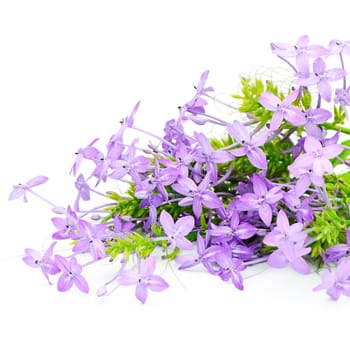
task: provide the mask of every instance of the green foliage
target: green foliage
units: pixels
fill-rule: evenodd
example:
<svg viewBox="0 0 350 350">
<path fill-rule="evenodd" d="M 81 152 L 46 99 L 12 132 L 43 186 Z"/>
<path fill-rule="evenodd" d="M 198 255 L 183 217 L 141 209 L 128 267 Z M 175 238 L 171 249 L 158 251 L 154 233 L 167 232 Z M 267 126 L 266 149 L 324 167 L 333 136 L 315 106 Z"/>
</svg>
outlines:
<svg viewBox="0 0 350 350">
<path fill-rule="evenodd" d="M 314 221 L 310 225 L 313 231 L 308 235 L 315 240 L 311 245 L 311 257 L 314 258 L 324 255 L 326 249 L 336 244 L 343 243 L 345 242 L 346 230 L 350 223 L 350 218 L 345 219 L 339 216 L 336 210 L 330 207 L 323 210 L 320 214 L 316 215 Z"/>
<path fill-rule="evenodd" d="M 241 94 L 233 94 L 232 97 L 241 101 L 240 105 L 238 110 L 243 113 L 250 113 L 257 117 L 259 121 L 259 125 L 263 126 L 270 121 L 273 114 L 273 112 L 267 110 L 260 104 L 258 100 L 262 92 L 270 92 L 278 96 L 281 100 L 284 99 L 284 94 L 280 92 L 278 86 L 271 81 L 266 81 L 265 83 L 260 79 L 257 78 L 253 80 L 252 78 L 241 78 Z"/>
<path fill-rule="evenodd" d="M 132 232 L 134 233 L 129 234 L 123 238 L 117 237 L 107 243 L 110 245 L 106 248 L 106 252 L 113 260 L 120 254 L 124 254 L 126 260 L 128 260 L 131 254 L 135 253 L 142 258 L 146 258 L 153 252 L 157 245 L 157 243 L 148 235 L 142 235 L 136 232 Z"/>
</svg>

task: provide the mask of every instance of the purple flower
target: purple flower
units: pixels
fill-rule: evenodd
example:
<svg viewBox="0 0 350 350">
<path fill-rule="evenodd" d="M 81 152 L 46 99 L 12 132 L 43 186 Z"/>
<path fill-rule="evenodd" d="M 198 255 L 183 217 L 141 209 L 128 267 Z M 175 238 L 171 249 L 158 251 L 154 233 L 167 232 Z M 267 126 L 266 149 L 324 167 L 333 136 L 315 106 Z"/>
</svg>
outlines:
<svg viewBox="0 0 350 350">
<path fill-rule="evenodd" d="M 339 89 L 337 89 L 335 90 L 334 103 L 339 103 L 343 109 L 346 115 L 347 116 L 348 116 L 348 112 L 346 107 L 350 106 L 350 87 L 347 88 Z"/>
<path fill-rule="evenodd" d="M 201 148 L 194 153 L 194 160 L 198 162 L 205 163 L 206 165 L 206 170 L 211 173 L 211 179 L 215 184 L 217 181 L 217 168 L 216 164 L 225 163 L 233 160 L 233 156 L 226 151 L 220 150 L 214 151 L 212 147 L 209 142 L 208 138 L 202 133 L 194 132 L 194 135 Z"/>
<path fill-rule="evenodd" d="M 77 152 L 75 153 L 76 155 L 76 159 L 70 171 L 70 175 L 72 172 L 75 177 L 77 175 L 76 174 L 78 170 L 83 159 L 90 159 L 90 160 L 98 158 L 98 156 L 100 153 L 100 151 L 94 147 L 92 146 L 100 139 L 96 138 L 87 146 L 83 148 L 79 148 Z"/>
<path fill-rule="evenodd" d="M 246 268 L 244 264 L 240 259 L 234 258 L 225 253 L 219 253 L 214 256 L 216 262 L 221 268 L 218 274 L 222 280 L 226 281 L 230 279 L 237 289 L 243 290 L 243 280 L 242 276 L 240 272 Z"/>
<path fill-rule="evenodd" d="M 204 239 L 198 232 L 196 241 L 197 245 L 197 254 L 187 254 L 178 256 L 175 260 L 180 266 L 179 267 L 180 270 L 189 268 L 197 265 L 201 263 L 205 266 L 207 265 L 207 261 L 211 258 L 216 254 L 223 251 L 222 247 L 218 245 L 213 245 L 208 247 Z"/>
<path fill-rule="evenodd" d="M 222 203 L 216 194 L 212 191 L 208 190 L 211 175 L 209 171 L 198 186 L 196 184 L 192 179 L 188 178 L 179 178 L 176 184 L 171 187 L 177 192 L 187 197 L 180 200 L 178 204 L 181 206 L 193 205 L 193 212 L 198 219 L 202 212 L 202 205 L 212 209 L 218 208 L 222 206 Z"/>
<path fill-rule="evenodd" d="M 61 240 L 64 239 L 76 239 L 80 237 L 77 233 L 78 229 L 78 223 L 79 219 L 78 219 L 76 214 L 68 205 L 68 207 L 65 214 L 65 218 L 56 217 L 51 219 L 52 222 L 56 229 L 59 229 L 52 236 L 53 239 Z"/>
<path fill-rule="evenodd" d="M 136 285 L 135 296 L 144 304 L 148 295 L 148 289 L 155 292 L 159 292 L 165 290 L 170 286 L 164 281 L 164 279 L 158 275 L 153 275 L 156 267 L 156 256 L 150 256 L 144 260 L 143 264 L 139 265 L 139 271 L 137 272 L 133 270 L 125 270 L 121 271 L 117 279 L 118 283 L 121 285 Z"/>
<path fill-rule="evenodd" d="M 234 210 L 232 214 L 229 225 L 221 225 L 217 226 L 213 224 L 212 225 L 211 229 L 208 230 L 208 233 L 213 237 L 215 242 L 217 237 L 219 241 L 228 241 L 233 238 L 237 238 L 240 240 L 244 239 L 248 239 L 255 235 L 257 231 L 257 228 L 248 222 L 244 222 L 240 223 L 240 219 L 238 211 Z"/>
<path fill-rule="evenodd" d="M 58 267 L 62 273 L 59 278 L 57 282 L 57 287 L 58 291 L 62 291 L 63 292 L 69 290 L 75 284 L 79 290 L 87 294 L 89 290 L 88 284 L 84 277 L 81 275 L 82 269 L 82 265 L 78 264 L 75 257 L 70 258 L 69 260 L 59 255 L 55 255 L 55 261 Z"/>
<path fill-rule="evenodd" d="M 276 42 L 271 44 L 272 50 L 276 55 L 287 58 L 294 57 L 296 58 L 296 64 L 300 73 L 307 74 L 309 71 L 309 58 L 315 58 L 324 55 L 328 53 L 327 49 L 319 45 L 309 45 L 309 37 L 306 35 L 299 37 L 296 44 L 292 44 L 280 42 Z"/>
<path fill-rule="evenodd" d="M 327 293 L 333 300 L 337 300 L 341 294 L 347 295 L 345 296 L 350 296 L 350 256 L 340 261 L 335 271 L 336 272 L 325 271 L 321 276 L 322 281 L 319 285 L 314 288 L 313 291 L 318 291 L 326 289 Z"/>
<path fill-rule="evenodd" d="M 270 226 L 272 220 L 273 210 L 278 201 L 283 198 L 283 194 L 279 186 L 275 186 L 268 189 L 265 181 L 262 176 L 255 173 L 252 175 L 251 180 L 253 187 L 254 193 L 245 193 L 240 197 L 239 202 L 241 208 L 246 210 L 257 209 L 260 217 L 266 226 Z"/>
<path fill-rule="evenodd" d="M 259 98 L 259 101 L 266 109 L 274 112 L 271 120 L 269 129 L 272 131 L 278 129 L 284 119 L 293 125 L 301 125 L 304 121 L 304 116 L 297 106 L 291 105 L 297 98 L 299 94 L 299 90 L 294 90 L 281 101 L 277 96 L 272 93 L 268 92 L 262 92 Z"/>
<path fill-rule="evenodd" d="M 78 191 L 78 194 L 74 204 L 74 209 L 77 211 L 79 211 L 79 203 L 80 199 L 84 200 L 85 201 L 89 201 L 90 199 L 90 188 L 86 181 L 85 180 L 83 175 L 81 173 L 76 180 L 75 182 L 75 186 Z"/>
<path fill-rule="evenodd" d="M 36 268 L 41 268 L 41 270 L 44 275 L 49 283 L 52 284 L 50 280 L 48 275 L 52 275 L 57 274 L 60 270 L 52 257 L 54 247 L 57 242 L 53 242 L 43 255 L 43 256 L 36 250 L 29 248 L 25 249 L 25 255 L 22 260 L 31 267 Z"/>
<path fill-rule="evenodd" d="M 268 245 L 280 247 L 286 240 L 295 243 L 300 242 L 304 243 L 305 239 L 306 239 L 307 235 L 306 233 L 302 231 L 303 225 L 298 222 L 291 225 L 290 226 L 288 218 L 284 210 L 281 209 L 278 213 L 276 221 L 276 227 L 270 232 L 265 236 L 263 242 Z"/>
<path fill-rule="evenodd" d="M 31 189 L 32 187 L 40 185 L 46 183 L 48 180 L 48 178 L 44 176 L 36 176 L 38 177 L 33 178 L 23 185 L 24 184 L 13 185 L 14 189 L 11 192 L 9 196 L 9 200 L 14 200 L 19 198 L 23 196 L 23 198 L 24 202 L 28 202 L 26 195 L 26 191 L 33 193 Z"/>
<path fill-rule="evenodd" d="M 137 198 L 143 199 L 148 197 L 151 192 L 155 189 L 157 189 L 163 197 L 166 202 L 168 199 L 168 194 L 166 190 L 165 186 L 169 185 L 175 182 L 178 176 L 178 173 L 176 169 L 171 167 L 167 168 L 160 168 L 158 159 L 155 159 L 154 173 L 149 177 L 139 183 L 137 183 L 136 190 L 135 194 Z"/>
<path fill-rule="evenodd" d="M 327 257 L 327 261 L 330 262 L 337 261 L 344 257 L 349 255 L 350 253 L 350 228 L 348 228 L 346 234 L 346 243 L 337 244 L 330 247 L 326 250 Z"/>
<path fill-rule="evenodd" d="M 193 159 L 193 152 L 187 152 L 186 146 L 182 143 L 180 144 L 179 144 L 175 153 L 174 156 L 176 160 L 174 161 L 167 159 L 161 159 L 159 162 L 163 165 L 168 168 L 172 168 L 176 169 L 177 173 L 177 177 L 188 177 L 189 167 Z"/>
<path fill-rule="evenodd" d="M 347 41 L 342 42 L 342 41 L 335 39 L 333 40 L 331 40 L 329 44 L 329 50 L 331 54 L 340 54 L 344 53 L 350 55 L 350 42 L 349 40 Z"/>
<path fill-rule="evenodd" d="M 119 238 L 124 238 L 130 233 L 131 233 L 135 225 L 132 222 L 123 220 L 119 215 L 116 215 L 113 220 L 113 231 L 110 233 L 114 236 L 121 237 Z"/>
<path fill-rule="evenodd" d="M 150 165 L 150 160 L 143 156 L 136 156 L 135 153 L 136 150 L 135 147 L 136 140 L 135 139 L 129 147 L 123 159 L 116 160 L 113 164 L 112 168 L 113 170 L 109 177 L 116 179 L 122 179 L 125 175 L 129 174 L 133 179 L 136 184 L 140 181 L 140 173 L 143 173 L 149 169 Z"/>
<path fill-rule="evenodd" d="M 318 91 L 320 95 L 325 101 L 330 102 L 332 95 L 332 88 L 329 82 L 337 81 L 345 76 L 345 71 L 340 68 L 335 68 L 326 70 L 326 64 L 322 58 L 318 58 L 314 61 L 313 68 L 313 73 L 305 77 L 301 77 L 297 80 L 297 84 L 301 86 L 308 86 L 317 85 Z"/>
<path fill-rule="evenodd" d="M 265 132 L 251 138 L 251 137 L 247 129 L 240 122 L 235 120 L 231 126 L 230 124 L 227 128 L 230 134 L 241 147 L 231 150 L 231 153 L 235 156 L 241 156 L 246 155 L 253 166 L 260 169 L 267 170 L 267 162 L 266 157 L 263 151 L 258 147 L 263 145 L 266 142 L 268 134 Z"/>
<path fill-rule="evenodd" d="M 312 169 L 315 175 L 320 177 L 327 173 L 333 173 L 333 167 L 329 159 L 331 159 L 335 157 L 341 153 L 343 149 L 343 146 L 338 144 L 330 144 L 323 146 L 320 141 L 310 135 L 305 137 L 304 147 L 305 153 L 300 155 L 299 157 L 295 159 L 294 163 L 289 166 L 289 169 L 292 175 L 297 174 L 300 168 L 305 169 Z"/>
<path fill-rule="evenodd" d="M 167 236 L 168 241 L 172 248 L 178 247 L 184 250 L 190 250 L 194 248 L 191 242 L 184 237 L 191 232 L 194 227 L 194 218 L 191 216 L 185 216 L 178 219 L 175 224 L 171 215 L 166 211 L 162 209 L 159 220 L 164 230 L 164 232 Z"/>
<path fill-rule="evenodd" d="M 306 261 L 302 257 L 307 254 L 311 251 L 311 247 L 305 248 L 302 241 L 294 242 L 287 240 L 283 240 L 279 242 L 279 248 L 270 254 L 268 261 L 268 265 L 275 268 L 283 268 L 289 265 L 296 271 L 302 274 L 306 274 L 310 273 L 310 268 Z"/>
<path fill-rule="evenodd" d="M 197 86 L 196 89 L 196 93 L 194 97 L 191 101 L 187 102 L 182 109 L 190 113 L 195 116 L 199 114 L 205 113 L 205 108 L 203 107 L 208 104 L 206 100 L 201 97 L 201 95 L 206 95 L 208 91 L 209 92 L 215 90 L 211 87 L 205 87 L 205 83 L 206 83 L 208 76 L 209 72 L 208 70 L 204 72 L 203 72 L 201 76 L 200 81 Z M 196 122 L 196 118 L 192 121 Z"/>
<path fill-rule="evenodd" d="M 106 256 L 104 241 L 104 239 L 106 236 L 106 224 L 98 224 L 94 225 L 86 221 L 82 220 L 79 223 L 80 236 L 82 237 L 78 241 L 73 248 L 73 252 L 78 253 L 87 252 L 85 251 L 90 251 L 92 256 L 95 261 Z"/>
</svg>

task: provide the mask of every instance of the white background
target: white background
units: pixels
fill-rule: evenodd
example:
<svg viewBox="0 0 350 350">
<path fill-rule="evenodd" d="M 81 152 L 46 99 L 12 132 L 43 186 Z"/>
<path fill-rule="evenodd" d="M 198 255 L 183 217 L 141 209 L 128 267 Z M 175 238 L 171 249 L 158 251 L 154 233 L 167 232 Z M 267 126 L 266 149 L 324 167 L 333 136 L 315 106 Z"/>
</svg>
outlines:
<svg viewBox="0 0 350 350">
<path fill-rule="evenodd" d="M 270 41 L 295 42 L 300 35 L 309 34 L 312 42 L 327 45 L 330 39 L 350 40 L 349 17 L 343 1 L 232 1 L 154 1 L 74 1 L 0 0 L 0 146 L 1 156 L 0 213 L 2 218 L 0 236 L 0 349 L 83 349 L 87 348 L 134 349 L 217 348 L 281 349 L 347 347 L 350 300 L 343 297 L 335 304 L 323 293 L 312 293 L 312 289 L 319 281 L 318 275 L 302 276 L 289 270 L 265 270 L 264 266 L 250 270 L 244 275 L 259 274 L 246 280 L 244 293 L 201 271 L 174 272 L 169 266 L 159 270 L 172 286 L 166 292 L 150 295 L 147 304 L 143 306 L 135 299 L 131 288 L 118 289 L 109 298 L 99 299 L 94 294 L 97 283 L 92 282 L 91 293 L 85 296 L 75 290 L 59 294 L 54 287 L 50 288 L 40 273 L 25 266 L 20 257 L 25 247 L 40 248 L 47 246 L 52 230 L 50 209 L 32 196 L 29 204 L 6 201 L 12 185 L 42 174 L 51 179 L 39 191 L 59 205 L 69 205 L 75 197 L 73 179 L 68 174 L 78 147 L 86 145 L 96 137 L 101 137 L 102 146 L 118 128 L 118 121 L 130 112 L 136 102 L 142 100 L 135 124 L 153 131 L 161 131 L 166 120 L 177 117 L 177 107 L 190 99 L 202 71 L 210 69 L 209 83 L 220 93 L 236 92 L 240 74 L 248 73 L 257 66 L 284 66 L 270 53 Z M 101 265 L 88 273 L 98 281 L 109 277 Z"/>
</svg>

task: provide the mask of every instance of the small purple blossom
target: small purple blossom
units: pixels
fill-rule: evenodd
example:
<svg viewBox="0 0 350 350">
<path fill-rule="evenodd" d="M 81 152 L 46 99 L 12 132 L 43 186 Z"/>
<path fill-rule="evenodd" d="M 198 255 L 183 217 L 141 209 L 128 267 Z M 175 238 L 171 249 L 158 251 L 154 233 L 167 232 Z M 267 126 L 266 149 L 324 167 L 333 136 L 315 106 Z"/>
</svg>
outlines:
<svg viewBox="0 0 350 350">
<path fill-rule="evenodd" d="M 263 170 L 267 169 L 267 162 L 266 157 L 264 153 L 259 147 L 265 144 L 268 134 L 265 132 L 260 133 L 252 138 L 247 130 L 241 122 L 235 120 L 232 124 L 227 127 L 229 133 L 241 147 L 236 148 L 230 151 L 233 155 L 238 157 L 246 155 L 251 163 L 255 167 Z"/>
<path fill-rule="evenodd" d="M 81 292 L 88 293 L 89 289 L 88 284 L 85 278 L 81 274 L 83 269 L 81 265 L 77 261 L 75 257 L 71 257 L 69 260 L 59 255 L 55 255 L 55 262 L 62 273 L 59 278 L 57 282 L 57 290 L 63 292 L 69 290 L 74 284 Z"/>
<path fill-rule="evenodd" d="M 332 95 L 332 88 L 330 83 L 342 79 L 345 75 L 345 71 L 340 68 L 335 68 L 327 70 L 325 61 L 321 58 L 317 58 L 313 64 L 313 73 L 305 77 L 301 77 L 297 80 L 297 84 L 301 86 L 308 86 L 317 85 L 317 88 L 320 95 L 325 101 L 330 102 Z"/>
<path fill-rule="evenodd" d="M 328 295 L 334 300 L 338 300 L 341 294 L 348 296 L 350 296 L 350 256 L 340 261 L 334 272 L 328 271 L 324 272 L 321 276 L 321 283 L 312 290 L 315 291 L 319 291 L 325 289 Z"/>
<path fill-rule="evenodd" d="M 240 197 L 239 202 L 241 208 L 247 210 L 252 210 L 250 209 L 258 210 L 259 216 L 266 226 L 270 226 L 272 219 L 273 214 L 273 210 L 278 202 L 283 196 L 280 186 L 274 186 L 269 189 L 268 188 L 265 181 L 262 176 L 255 173 L 251 178 L 254 193 L 245 193 Z"/>
<path fill-rule="evenodd" d="M 191 216 L 186 216 L 179 218 L 175 223 L 172 217 L 167 211 L 163 210 L 160 215 L 159 221 L 162 226 L 167 237 L 167 239 L 173 249 L 177 247 L 184 250 L 189 250 L 193 249 L 193 245 L 189 240 L 184 237 L 191 232 L 194 227 L 194 218 Z"/>
<path fill-rule="evenodd" d="M 80 219 L 79 224 L 80 238 L 73 248 L 73 252 L 78 253 L 89 251 L 91 254 L 94 260 L 97 260 L 105 257 L 106 255 L 104 241 L 105 236 L 106 237 L 106 224 L 96 224 L 94 225 L 89 222 Z"/>
<path fill-rule="evenodd" d="M 242 276 L 240 272 L 246 269 L 246 267 L 243 262 L 239 259 L 230 257 L 227 253 L 219 253 L 214 256 L 216 262 L 221 268 L 218 274 L 222 280 L 226 281 L 231 280 L 235 287 L 240 290 L 244 289 Z"/>
<path fill-rule="evenodd" d="M 262 92 L 259 98 L 259 101 L 266 109 L 274 112 L 269 127 L 270 131 L 273 131 L 279 128 L 283 120 L 284 119 L 293 125 L 302 125 L 304 118 L 303 114 L 298 107 L 292 104 L 299 96 L 299 90 L 295 90 L 285 97 L 283 101 L 275 95 L 269 92 Z"/>
<path fill-rule="evenodd" d="M 196 184 L 192 179 L 188 178 L 179 178 L 176 184 L 171 187 L 177 192 L 185 196 L 185 198 L 181 199 L 178 204 L 181 206 L 187 206 L 192 204 L 193 208 L 193 212 L 198 219 L 202 212 L 202 204 L 208 208 L 213 209 L 221 207 L 222 203 L 217 195 L 212 191 L 208 190 L 211 175 L 209 171 L 198 186 Z"/>
<path fill-rule="evenodd" d="M 22 260 L 31 267 L 36 268 L 40 268 L 42 272 L 46 278 L 50 285 L 52 284 L 49 278 L 49 275 L 54 275 L 60 272 L 60 270 L 57 265 L 54 259 L 52 258 L 54 246 L 55 246 L 56 242 L 53 242 L 46 251 L 43 255 L 36 250 L 29 248 L 25 249 L 25 255 Z"/>
<path fill-rule="evenodd" d="M 154 274 L 156 266 L 156 256 L 150 256 L 141 263 L 139 267 L 139 271 L 137 272 L 133 270 L 125 270 L 121 271 L 116 281 L 121 285 L 136 285 L 135 294 L 138 300 L 144 304 L 146 302 L 148 295 L 148 290 L 159 292 L 164 290 L 168 288 L 169 286 L 165 280 L 160 276 Z"/>
<path fill-rule="evenodd" d="M 331 159 L 335 157 L 341 153 L 343 149 L 343 146 L 338 144 L 331 144 L 323 146 L 320 141 L 309 135 L 305 138 L 304 147 L 305 153 L 299 156 L 289 168 L 290 172 L 294 175 L 298 172 L 300 168 L 305 169 L 312 169 L 316 176 L 320 177 L 327 173 L 329 174 L 333 172 L 333 167 L 329 159 Z"/>
<path fill-rule="evenodd" d="M 38 176 L 30 180 L 25 184 L 20 184 L 12 186 L 14 187 L 9 196 L 9 200 L 14 200 L 23 197 L 24 202 L 28 202 L 28 200 L 26 196 L 26 192 L 30 192 L 33 193 L 31 189 L 33 187 L 46 183 L 48 180 L 48 178 L 44 176 Z"/>
<path fill-rule="evenodd" d="M 306 35 L 302 35 L 304 36 L 299 37 L 296 44 L 293 44 L 281 42 L 275 42 L 271 44 L 272 51 L 277 55 L 282 57 L 287 58 L 295 57 L 298 70 L 302 73 L 306 75 L 309 71 L 309 58 L 314 58 L 319 57 L 328 53 L 327 49 L 319 45 L 309 45 L 309 37 Z"/>
</svg>

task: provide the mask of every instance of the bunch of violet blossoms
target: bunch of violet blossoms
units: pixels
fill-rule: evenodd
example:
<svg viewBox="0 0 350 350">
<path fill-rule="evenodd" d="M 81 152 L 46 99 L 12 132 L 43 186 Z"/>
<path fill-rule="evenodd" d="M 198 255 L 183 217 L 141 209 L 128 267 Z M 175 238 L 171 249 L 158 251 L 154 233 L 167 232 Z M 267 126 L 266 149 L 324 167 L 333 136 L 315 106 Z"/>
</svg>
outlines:
<svg viewBox="0 0 350 350">
<path fill-rule="evenodd" d="M 58 275 L 56 284 L 59 291 L 66 291 L 74 286 L 85 293 L 90 290 L 83 271 L 90 265 L 102 260 L 115 264 L 115 273 L 97 291 L 98 296 L 108 295 L 115 286 L 134 285 L 136 297 L 144 304 L 150 292 L 159 292 L 168 288 L 168 284 L 156 271 L 156 255 L 161 252 L 162 258 L 174 260 L 181 270 L 201 265 L 212 274 L 242 290 L 244 286 L 242 271 L 254 264 L 265 262 L 273 268 L 291 267 L 300 274 L 309 274 L 312 266 L 327 268 L 321 277 L 321 282 L 314 290 L 325 289 L 334 300 L 342 294 L 350 296 L 350 215 L 349 211 L 350 183 L 349 162 L 350 130 L 344 126 L 350 101 L 350 94 L 346 79 L 345 56 L 350 54 L 350 41 L 332 40 L 327 47 L 310 44 L 308 36 L 301 36 L 295 44 L 276 42 L 271 45 L 273 53 L 287 64 L 293 75 L 293 83 L 288 91 L 284 91 L 272 81 L 263 81 L 258 78 L 241 78 L 241 92 L 231 97 L 240 101 L 238 109 L 222 101 L 215 96 L 213 88 L 207 86 L 208 70 L 202 74 L 193 98 L 179 108 L 179 118 L 166 121 L 163 135 L 156 135 L 137 126 L 138 102 L 129 115 L 122 120 L 120 128 L 110 138 L 105 148 L 98 147 L 98 138 L 86 146 L 78 149 L 71 172 L 76 178 L 77 197 L 74 203 L 66 208 L 56 206 L 38 194 L 33 187 L 46 183 L 47 177 L 39 176 L 23 184 L 15 185 L 9 199 L 23 198 L 26 202 L 28 193 L 35 195 L 50 204 L 55 215 L 52 219 L 52 245 L 43 253 L 33 249 L 26 249 L 23 261 L 30 266 L 40 269 L 51 285 L 54 274 Z M 221 104 L 238 117 L 225 120 L 206 111 L 210 101 Z M 126 144 L 123 137 L 131 129 L 152 139 L 146 150 L 138 146 L 138 138 Z M 128 185 L 126 193 L 98 192 L 99 183 L 118 182 Z M 79 207 L 91 201 L 91 192 L 105 198 L 105 204 L 83 210 Z M 55 253 L 56 244 L 63 239 L 74 243 L 67 254 Z M 221 138 L 208 138 L 205 127 L 215 125 L 223 130 Z M 91 162 L 95 169 L 89 174 L 79 173 L 81 162 Z M 185 130 L 190 123 L 196 124 L 196 131 L 191 133 Z M 338 65 L 328 67 L 327 61 L 337 57 Z M 336 166 L 342 166 L 342 171 L 335 171 Z"/>
</svg>

